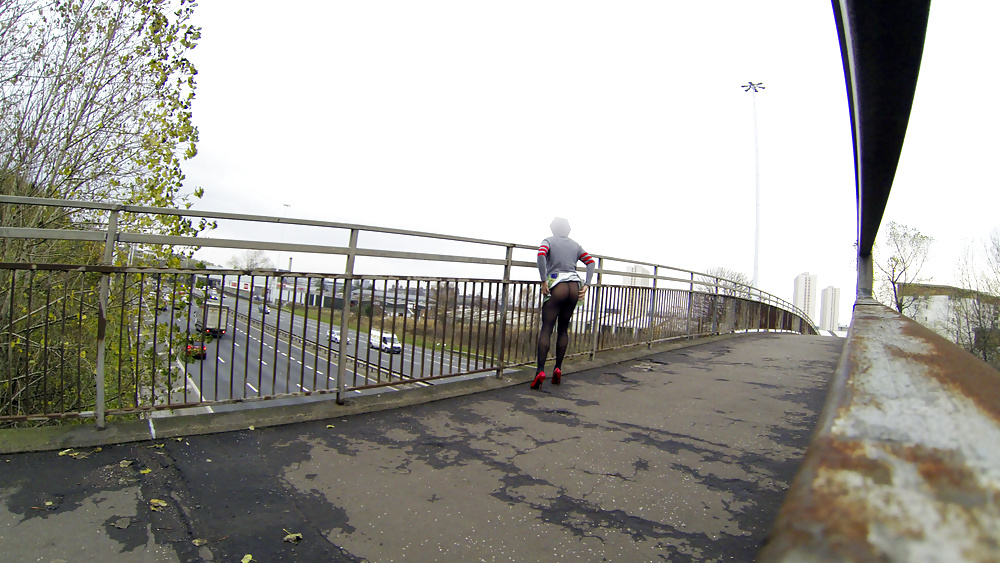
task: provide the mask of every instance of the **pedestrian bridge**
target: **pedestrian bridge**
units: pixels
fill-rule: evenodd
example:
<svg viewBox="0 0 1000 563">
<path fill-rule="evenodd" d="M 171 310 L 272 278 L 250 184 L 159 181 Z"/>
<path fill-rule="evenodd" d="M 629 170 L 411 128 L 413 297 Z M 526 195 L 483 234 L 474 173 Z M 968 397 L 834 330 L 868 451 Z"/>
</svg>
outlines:
<svg viewBox="0 0 1000 563">
<path fill-rule="evenodd" d="M 78 209 L 83 219 L 67 232 L 31 225 L 1 225 L 5 251 L 50 242 L 99 245 L 92 262 L 65 264 L 6 258 L 0 265 L 0 366 L 1 449 L 6 452 L 65 446 L 63 452 L 9 456 L 17 487 L 3 490 L 3 544 L 10 552 L 63 558 L 86 537 L 94 553 L 167 561 L 262 553 L 285 559 L 384 560 L 412 553 L 420 560 L 485 557 L 493 560 L 620 559 L 719 560 L 755 552 L 764 521 L 772 531 L 757 558 L 764 561 L 995 561 L 1000 559 L 1000 374 L 945 340 L 871 299 L 874 244 L 899 158 L 918 73 L 929 3 L 836 1 L 833 9 L 842 45 L 855 153 L 858 212 L 858 290 L 850 334 L 845 341 L 811 335 L 815 330 L 792 306 L 771 295 L 696 271 L 600 256 L 598 284 L 577 316 L 570 352 L 579 374 L 557 390 L 530 394 L 520 383 L 531 360 L 537 297 L 529 245 L 300 220 L 301 225 L 343 231 L 343 243 L 297 244 L 199 237 L 196 241 L 134 229 L 136 213 L 244 221 L 234 214 L 148 209 L 89 202 L 41 201 L 2 195 L 3 205 Z M 150 264 L 132 249 L 210 246 L 343 256 L 340 272 L 204 269 L 181 263 Z M 794 436 L 808 433 L 808 401 L 795 390 L 824 385 L 829 388 L 814 433 L 777 514 L 744 511 L 790 481 L 776 467 L 802 452 Z M 496 272 L 465 276 L 423 276 L 355 268 L 358 259 L 473 266 Z M 230 333 L 211 341 L 188 329 L 215 319 L 211 288 L 218 288 Z M 375 329 L 401 335 L 403 355 L 365 346 L 364 336 Z M 388 242 L 416 237 L 463 246 L 463 250 L 433 252 Z M 197 423 L 206 432 L 247 429 L 185 440 Z M 784 369 L 813 380 L 771 382 Z M 405 397 L 414 407 L 373 413 Z M 722 366 L 737 348 L 751 360 Z M 78 450 L 99 443 L 122 443 L 114 448 Z M 54 538 L 43 550 L 27 538 Z M 254 307 L 276 303 L 274 314 Z M 379 235 L 358 244 L 363 232 Z"/>
<path fill-rule="evenodd" d="M 257 561 L 657 561 L 751 560 L 766 537 L 807 446 L 844 342 L 839 338 L 763 332 L 661 344 L 639 354 L 623 349 L 597 360 L 575 359 L 560 387 L 544 384 L 540 392 L 528 390 L 527 377 L 483 378 L 439 386 L 465 389 L 449 399 L 431 401 L 431 388 L 361 396 L 340 407 L 331 401 L 311 405 L 328 413 L 325 419 L 267 427 L 261 416 L 307 416 L 293 406 L 248 410 L 166 419 L 154 441 L 140 423 L 108 425 L 120 442 L 132 431 L 140 441 L 93 447 L 5 456 L 5 485 L 0 496 L 0 539 L 10 560 L 42 559 L 140 561 L 239 561 L 248 553 Z M 303 534 L 296 545 L 281 540 L 288 533 Z M 150 499 L 167 504 L 153 513 Z"/>
</svg>

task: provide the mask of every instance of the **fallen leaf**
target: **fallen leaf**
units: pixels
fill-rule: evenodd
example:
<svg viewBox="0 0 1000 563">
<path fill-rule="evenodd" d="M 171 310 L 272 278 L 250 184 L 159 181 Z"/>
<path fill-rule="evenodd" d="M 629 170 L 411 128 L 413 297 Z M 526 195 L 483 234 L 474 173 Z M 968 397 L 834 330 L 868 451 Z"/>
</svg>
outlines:
<svg viewBox="0 0 1000 563">
<path fill-rule="evenodd" d="M 183 441 L 184 438 L 183 437 L 182 437 L 175 438 L 175 441 L 179 441 L 177 442 Z"/>
<path fill-rule="evenodd" d="M 247 554 L 241 559 L 241 563 L 249 563 L 253 561 L 255 561 L 254 560 L 251 554 Z"/>
<path fill-rule="evenodd" d="M 150 509 L 153 511 L 158 511 L 162 508 L 167 506 L 167 503 L 165 501 L 158 499 L 152 499 L 149 501 Z"/>
<path fill-rule="evenodd" d="M 151 473 L 152 470 L 148 468 L 143 468 L 145 469 L 139 470 L 140 474 L 146 474 Z"/>
<path fill-rule="evenodd" d="M 163 448 L 164 446 L 163 442 L 158 444 L 154 444 L 146 447 L 149 448 Z"/>
<path fill-rule="evenodd" d="M 49 501 L 44 502 L 45 506 L 52 506 L 53 504 L 53 502 Z"/>
<path fill-rule="evenodd" d="M 283 541 L 292 543 L 296 543 L 303 538 L 301 533 L 291 533 L 287 530 L 283 530 L 288 534 L 283 538 Z"/>
<path fill-rule="evenodd" d="M 74 451 L 71 449 L 67 449 L 58 453 L 59 456 L 64 456 L 69 454 Z"/>
<path fill-rule="evenodd" d="M 208 541 L 204 539 L 195 539 L 191 541 L 194 545 L 199 547 L 204 545 L 208 543 Z"/>
<path fill-rule="evenodd" d="M 133 462 L 129 460 L 122 460 L 119 464 L 121 468 L 126 468 L 130 466 Z"/>
<path fill-rule="evenodd" d="M 210 463 L 213 461 L 210 459 L 205 460 Z"/>
<path fill-rule="evenodd" d="M 335 426 L 331 424 L 326 426 L 327 429 L 331 429 L 335 428 Z"/>
<path fill-rule="evenodd" d="M 93 451 L 95 452 L 99 452 L 102 451 L 102 447 L 96 447 Z"/>
<path fill-rule="evenodd" d="M 255 426 L 254 425 L 250 425 L 249 427 L 249 431 L 250 429 L 251 431 L 255 430 Z"/>
</svg>

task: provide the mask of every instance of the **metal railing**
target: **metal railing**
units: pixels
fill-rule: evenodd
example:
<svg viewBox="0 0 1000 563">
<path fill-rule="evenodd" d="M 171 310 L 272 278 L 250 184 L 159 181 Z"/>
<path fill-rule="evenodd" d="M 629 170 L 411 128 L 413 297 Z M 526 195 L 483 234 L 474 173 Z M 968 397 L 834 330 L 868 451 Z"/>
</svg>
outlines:
<svg viewBox="0 0 1000 563">
<path fill-rule="evenodd" d="M 0 196 L 0 204 L 85 209 L 91 222 L 86 229 L 40 229 L 0 226 L 0 238 L 104 244 L 100 265 L 0 262 L 0 425 L 91 416 L 103 427 L 106 418 L 181 408 L 333 393 L 338 401 L 367 389 L 433 385 L 444 380 L 493 374 L 534 363 L 541 294 L 533 260 L 517 260 L 519 253 L 533 256 L 536 246 L 412 231 L 300 219 Z M 747 330 L 782 330 L 815 334 L 815 327 L 790 304 L 765 292 L 705 274 L 661 265 L 598 256 L 597 279 L 574 315 L 567 356 L 589 356 L 629 346 L 647 346 L 667 340 Z M 268 250 L 343 257 L 344 273 L 130 265 L 135 244 Z M 241 222 L 296 224 L 348 233 L 347 246 L 132 233 L 119 228 L 122 214 L 169 215 Z M 418 276 L 405 273 L 415 262 L 493 267 L 493 276 Z M 399 250 L 413 240 L 458 243 L 475 247 L 463 253 L 434 253 Z M 379 267 L 400 270 L 391 274 L 363 273 L 356 263 L 358 256 L 380 260 Z M 375 247 L 359 245 L 360 233 L 390 234 Z"/>
</svg>

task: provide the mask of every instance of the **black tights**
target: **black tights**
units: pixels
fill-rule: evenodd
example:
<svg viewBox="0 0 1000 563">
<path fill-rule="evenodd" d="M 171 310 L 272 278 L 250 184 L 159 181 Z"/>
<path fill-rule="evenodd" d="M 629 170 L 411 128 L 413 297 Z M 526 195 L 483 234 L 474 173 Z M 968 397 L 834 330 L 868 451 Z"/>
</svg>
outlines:
<svg viewBox="0 0 1000 563">
<path fill-rule="evenodd" d="M 579 282 L 561 282 L 550 289 L 550 298 L 542 305 L 542 325 L 538 340 L 537 368 L 536 373 L 544 371 L 544 366 L 549 350 L 552 330 L 558 320 L 555 368 L 560 368 L 568 346 L 568 331 L 571 318 L 579 298 Z"/>
</svg>

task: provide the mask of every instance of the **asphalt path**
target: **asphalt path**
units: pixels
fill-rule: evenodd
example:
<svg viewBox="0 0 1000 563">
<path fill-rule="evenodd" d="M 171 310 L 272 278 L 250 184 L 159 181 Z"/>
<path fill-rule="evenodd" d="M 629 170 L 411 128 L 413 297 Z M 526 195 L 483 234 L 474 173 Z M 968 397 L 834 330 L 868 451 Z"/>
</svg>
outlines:
<svg viewBox="0 0 1000 563">
<path fill-rule="evenodd" d="M 560 387 L 546 382 L 538 392 L 524 384 L 395 409 L 268 428 L 250 426 L 241 431 L 0 457 L 0 561 L 90 562 L 467 561 L 663 561 L 690 562 L 753 561 L 801 462 L 842 347 L 842 339 L 784 334 L 755 334 L 700 344 L 578 372 L 569 370 Z"/>
</svg>

